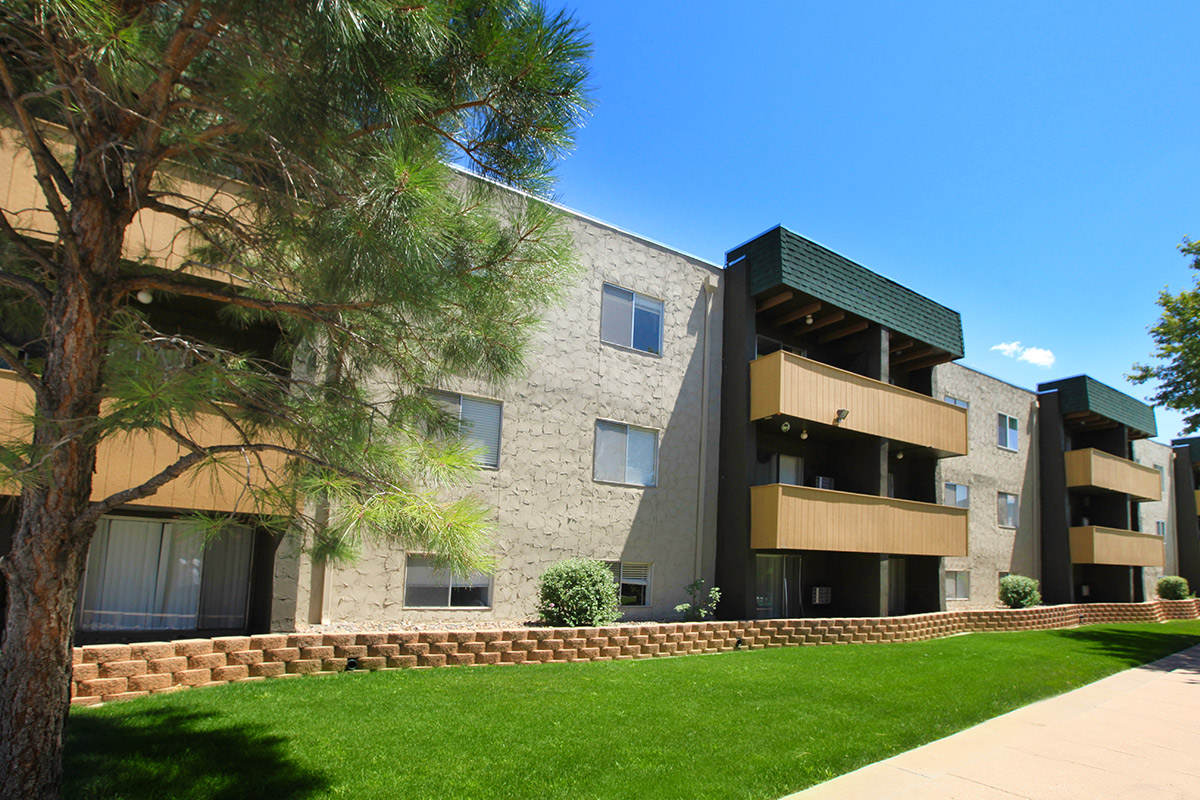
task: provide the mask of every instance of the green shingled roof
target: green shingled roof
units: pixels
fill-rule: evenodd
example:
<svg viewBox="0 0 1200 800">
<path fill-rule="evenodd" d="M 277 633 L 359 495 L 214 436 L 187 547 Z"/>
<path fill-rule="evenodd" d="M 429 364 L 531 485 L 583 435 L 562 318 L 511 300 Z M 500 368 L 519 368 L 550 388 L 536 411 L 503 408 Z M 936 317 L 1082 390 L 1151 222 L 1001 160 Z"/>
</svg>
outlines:
<svg viewBox="0 0 1200 800">
<path fill-rule="evenodd" d="M 949 353 L 956 359 L 964 354 L 961 319 L 958 313 L 786 229 L 779 226 L 729 252 L 726 258 L 730 264 L 745 255 L 749 271 L 749 292 L 755 296 L 780 286 L 787 286 Z"/>
<path fill-rule="evenodd" d="M 1173 439 L 1171 443 L 1173 447 L 1186 446 L 1188 447 L 1190 461 L 1194 464 L 1200 462 L 1200 437 L 1187 437 L 1181 438 Z"/>
<path fill-rule="evenodd" d="M 1058 390 L 1060 409 L 1063 414 L 1084 411 L 1089 411 L 1129 427 L 1148 436 L 1156 436 L 1157 432 L 1153 407 L 1085 375 L 1038 384 L 1038 391 Z"/>
</svg>

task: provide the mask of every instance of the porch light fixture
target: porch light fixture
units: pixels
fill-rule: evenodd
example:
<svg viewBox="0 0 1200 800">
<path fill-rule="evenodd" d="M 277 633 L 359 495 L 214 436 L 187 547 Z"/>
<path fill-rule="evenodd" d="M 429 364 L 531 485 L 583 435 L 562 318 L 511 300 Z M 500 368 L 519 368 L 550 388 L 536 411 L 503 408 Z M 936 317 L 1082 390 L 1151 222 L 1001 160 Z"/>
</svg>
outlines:
<svg viewBox="0 0 1200 800">
<path fill-rule="evenodd" d="M 837 422 L 842 422 L 847 418 L 850 413 L 848 409 L 842 409 L 837 410 Z"/>
<path fill-rule="evenodd" d="M 153 301 L 153 295 L 151 291 L 143 288 L 136 293 L 136 298 L 141 304 L 148 305 Z"/>
<path fill-rule="evenodd" d="M 810 326 L 813 322 L 813 318 L 812 314 L 808 314 L 805 318 L 805 324 Z"/>
<path fill-rule="evenodd" d="M 800 438 L 803 440 L 808 438 L 808 433 L 806 429 L 801 430 Z"/>
<path fill-rule="evenodd" d="M 791 427 L 789 422 L 786 421 L 781 424 L 780 428 L 781 432 L 785 433 L 789 432 Z"/>
</svg>

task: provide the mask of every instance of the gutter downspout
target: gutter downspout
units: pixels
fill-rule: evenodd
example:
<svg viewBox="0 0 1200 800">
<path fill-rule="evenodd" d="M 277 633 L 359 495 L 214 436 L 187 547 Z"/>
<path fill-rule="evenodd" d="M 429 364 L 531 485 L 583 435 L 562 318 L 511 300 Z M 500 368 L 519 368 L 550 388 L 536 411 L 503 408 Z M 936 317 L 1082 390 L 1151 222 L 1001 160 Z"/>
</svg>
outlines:
<svg viewBox="0 0 1200 800">
<path fill-rule="evenodd" d="M 708 438 L 710 395 L 708 376 L 708 370 L 710 355 L 710 319 L 712 307 L 712 299 L 718 287 L 717 278 L 712 275 L 707 275 L 702 285 L 704 294 L 704 310 L 701 376 L 701 420 L 699 446 L 699 457 L 696 499 L 696 530 L 693 580 L 701 580 L 703 568 L 703 545 L 704 541 Z"/>
</svg>

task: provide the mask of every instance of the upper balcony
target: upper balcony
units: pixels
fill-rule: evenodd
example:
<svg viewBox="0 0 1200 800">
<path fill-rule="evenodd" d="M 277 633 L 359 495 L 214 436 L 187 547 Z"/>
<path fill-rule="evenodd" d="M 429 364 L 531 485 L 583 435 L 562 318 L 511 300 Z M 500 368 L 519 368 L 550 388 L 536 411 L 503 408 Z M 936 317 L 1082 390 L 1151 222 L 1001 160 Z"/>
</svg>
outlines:
<svg viewBox="0 0 1200 800">
<path fill-rule="evenodd" d="M 917 393 L 789 353 L 780 351 L 755 359 L 750 366 L 750 416 L 754 420 L 780 415 L 836 426 L 840 429 L 883 437 L 891 440 L 933 449 L 941 456 L 964 455 L 968 452 L 966 410 Z M 847 412 L 840 420 L 839 411 Z"/>
<path fill-rule="evenodd" d="M 1076 564 L 1098 564 L 1149 567 L 1162 567 L 1164 563 L 1164 541 L 1159 535 L 1095 526 L 1069 528 L 1071 563 Z"/>
<path fill-rule="evenodd" d="M 968 552 L 968 509 L 883 497 L 780 484 L 751 487 L 751 547 L 757 549 L 777 549 L 880 553 L 903 555 L 966 556 Z"/>
<path fill-rule="evenodd" d="M 227 457 L 230 461 L 215 468 L 189 472 L 162 487 L 152 496 L 134 501 L 130 505 L 232 513 L 247 513 L 255 511 L 252 500 L 246 490 L 247 478 L 260 485 L 270 473 L 279 473 L 285 466 L 285 458 L 280 454 L 267 452 L 247 457 L 237 453 Z M 182 447 L 160 432 L 141 432 L 107 438 L 99 445 L 92 495 L 92 500 L 100 500 L 122 490 L 142 484 L 186 454 Z M 29 438 L 27 418 L 33 407 L 33 393 L 12 371 L 0 370 L 0 436 L 8 438 Z M 202 444 L 229 443 L 238 441 L 237 435 L 225 420 L 213 415 L 202 415 L 187 425 L 186 434 Z M 15 492 L 17 488 L 0 484 L 0 494 Z"/>
<path fill-rule="evenodd" d="M 1093 448 L 1069 451 L 1065 453 L 1067 488 L 1083 488 L 1103 490 L 1127 494 L 1135 500 L 1155 502 L 1161 500 L 1161 477 L 1158 470 Z"/>
</svg>

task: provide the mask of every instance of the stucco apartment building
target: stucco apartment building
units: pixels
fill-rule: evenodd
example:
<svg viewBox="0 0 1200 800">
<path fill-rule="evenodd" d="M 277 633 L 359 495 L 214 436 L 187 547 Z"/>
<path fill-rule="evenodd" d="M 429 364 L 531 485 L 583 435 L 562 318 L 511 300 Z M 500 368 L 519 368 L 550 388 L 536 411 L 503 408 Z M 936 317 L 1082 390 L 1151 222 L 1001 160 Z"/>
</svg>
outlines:
<svg viewBox="0 0 1200 800">
<path fill-rule="evenodd" d="M 494 508 L 496 573 L 452 577 L 435 571 L 427 554 L 379 546 L 348 567 L 315 563 L 294 539 L 278 540 L 256 527 L 254 519 L 207 547 L 192 533 L 187 516 L 197 511 L 240 512 L 236 484 L 185 480 L 102 521 L 89 558 L 77 621 L 79 642 L 281 630 L 322 622 L 370 627 L 422 622 L 515 620 L 533 615 L 536 579 L 547 566 L 565 557 L 588 557 L 611 564 L 627 619 L 669 618 L 695 578 L 722 587 L 724 617 L 885 615 L 995 605 L 998 578 L 1009 571 L 1049 580 L 1054 601 L 1150 598 L 1155 577 L 1199 563 L 1193 449 L 1154 444 L 1153 410 L 1126 396 L 1046 408 L 1051 391 L 1019 388 L 954 363 L 963 353 L 959 314 L 779 226 L 731 250 L 723 267 L 564 209 L 584 272 L 564 303 L 548 311 L 525 376 L 500 387 L 467 382 L 428 388 L 465 421 L 483 453 L 475 491 Z M 152 472 L 174 454 L 169 442 L 115 441 L 102 448 L 97 485 Z M 177 238 L 146 223 L 132 248 L 167 265 L 179 257 Z M 12 425 L 28 402 L 23 386 L 0 369 L 0 425 Z M 18 157 L 0 175 L 9 205 L 31 206 Z M 10 542 L 16 498 L 0 498 L 0 553 Z M 1116 478 L 1076 474 L 1102 461 Z M 213 317 L 199 304 L 181 311 L 197 322 Z M 1187 518 L 1177 532 L 1175 510 Z"/>
</svg>

